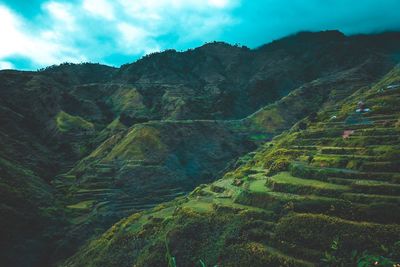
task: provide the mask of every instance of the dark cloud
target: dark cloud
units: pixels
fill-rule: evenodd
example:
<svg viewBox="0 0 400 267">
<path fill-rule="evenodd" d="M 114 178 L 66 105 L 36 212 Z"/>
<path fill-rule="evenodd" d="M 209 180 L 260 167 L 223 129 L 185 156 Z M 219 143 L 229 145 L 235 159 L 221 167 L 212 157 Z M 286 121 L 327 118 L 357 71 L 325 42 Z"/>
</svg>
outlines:
<svg viewBox="0 0 400 267">
<path fill-rule="evenodd" d="M 400 0 L 342 0 L 261 0 L 259 1 L 243 1 L 242 6 L 234 11 L 236 16 L 241 19 L 241 24 L 229 29 L 225 33 L 225 37 L 228 41 L 244 43 L 254 47 L 266 42 L 303 30 L 316 31 L 330 29 L 337 29 L 347 34 L 370 33 L 392 30 L 400 30 Z"/>
</svg>

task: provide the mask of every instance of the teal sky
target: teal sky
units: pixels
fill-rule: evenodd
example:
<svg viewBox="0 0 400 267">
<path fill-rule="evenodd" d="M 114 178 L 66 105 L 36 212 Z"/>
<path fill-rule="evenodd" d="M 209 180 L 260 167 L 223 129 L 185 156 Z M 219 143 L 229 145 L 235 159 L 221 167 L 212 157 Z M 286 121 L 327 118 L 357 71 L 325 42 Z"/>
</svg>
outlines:
<svg viewBox="0 0 400 267">
<path fill-rule="evenodd" d="M 346 34 L 371 33 L 392 30 L 400 30 L 400 0 L 222 0 L 36 0 L 0 0 L 0 69 L 14 68 L 18 69 L 33 70 L 46 66 L 66 62 L 96 62 L 116 66 L 133 61 L 148 53 L 172 48 L 182 50 L 195 47 L 214 40 L 245 45 L 253 48 L 284 36 L 303 30 L 315 31 L 331 29 L 338 29 Z"/>
</svg>

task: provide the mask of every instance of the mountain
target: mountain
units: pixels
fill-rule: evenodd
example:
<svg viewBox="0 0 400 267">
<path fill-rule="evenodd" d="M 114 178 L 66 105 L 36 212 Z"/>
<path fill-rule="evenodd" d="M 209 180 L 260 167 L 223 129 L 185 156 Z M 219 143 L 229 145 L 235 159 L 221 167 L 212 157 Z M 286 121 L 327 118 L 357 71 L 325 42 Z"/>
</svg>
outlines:
<svg viewBox="0 0 400 267">
<path fill-rule="evenodd" d="M 245 156 L 235 168 L 213 183 L 201 185 L 189 194 L 149 210 L 134 214 L 118 222 L 99 238 L 89 242 L 61 266 L 166 266 L 166 255 L 174 258 L 179 266 L 192 266 L 202 260 L 206 265 L 231 266 L 319 266 L 324 263 L 330 266 L 355 266 L 360 258 L 375 265 L 396 263 L 400 258 L 398 247 L 400 238 L 400 194 L 399 158 L 400 154 L 400 110 L 397 104 L 400 96 L 400 66 L 397 66 L 378 82 L 366 87 L 361 87 L 352 94 L 332 105 L 320 108 L 315 116 L 303 119 L 289 130 L 262 145 L 258 150 Z M 365 114 L 356 112 L 358 101 L 363 101 L 371 111 Z M 347 137 L 343 136 L 347 131 L 352 131 Z"/>
<path fill-rule="evenodd" d="M 2 266 L 51 266 L 78 252 L 67 264 L 78 265 L 89 247 L 91 251 L 93 243 L 79 249 L 88 240 L 98 237 L 116 222 L 134 213 L 144 210 L 150 214 L 152 208 L 177 197 L 180 204 L 188 193 L 201 184 L 210 183 L 236 169 L 256 155 L 261 155 L 257 148 L 263 149 L 273 137 L 293 127 L 303 129 L 309 123 L 316 123 L 321 112 L 338 110 L 340 101 L 353 101 L 359 92 L 371 86 L 396 65 L 400 59 L 400 33 L 389 33 L 370 35 L 346 36 L 336 30 L 316 33 L 304 32 L 278 40 L 253 50 L 218 42 L 210 43 L 198 48 L 184 52 L 171 50 L 147 56 L 136 62 L 116 68 L 90 63 L 53 66 L 34 72 L 0 71 L 0 178 L 1 218 L 1 252 Z M 150 258 L 141 253 L 143 264 Z M 152 237 L 145 237 L 151 243 L 156 244 Z M 195 202 L 201 210 L 203 204 Z M 390 102 L 389 109 L 396 105 Z"/>
</svg>

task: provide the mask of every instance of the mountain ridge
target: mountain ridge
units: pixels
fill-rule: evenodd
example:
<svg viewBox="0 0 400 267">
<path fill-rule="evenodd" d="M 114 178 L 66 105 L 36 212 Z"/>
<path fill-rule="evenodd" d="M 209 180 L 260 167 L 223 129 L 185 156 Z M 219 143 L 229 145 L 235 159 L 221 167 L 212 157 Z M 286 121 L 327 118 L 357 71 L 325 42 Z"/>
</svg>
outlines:
<svg viewBox="0 0 400 267">
<path fill-rule="evenodd" d="M 399 97 L 399 89 L 385 89 L 400 82 L 400 69 L 398 65 L 382 79 L 369 87 L 361 86 L 350 95 L 333 105 L 321 108 L 315 116 L 305 118 L 290 129 L 241 159 L 235 167 L 213 183 L 200 185 L 188 195 L 160 205 L 153 209 L 134 214 L 118 222 L 99 238 L 89 242 L 76 254 L 60 266 L 162 266 L 166 265 L 165 255 L 172 255 L 180 266 L 191 266 L 200 260 L 207 264 L 218 264 L 222 266 L 240 266 L 245 263 L 254 266 L 320 266 L 326 264 L 352 266 L 369 255 L 368 263 L 396 264 L 400 258 L 398 251 L 399 229 L 398 205 L 400 179 L 397 162 L 399 154 L 399 110 L 395 100 L 389 97 Z M 348 118 L 355 116 L 359 99 L 363 99 L 372 112 L 356 115 L 363 119 L 358 122 L 346 122 Z M 354 129 L 349 138 L 341 136 L 346 129 Z"/>
<path fill-rule="evenodd" d="M 304 33 L 253 50 L 217 43 L 208 44 L 200 48 L 181 53 L 170 51 L 155 54 L 118 69 L 98 64 L 65 64 L 36 72 L 0 71 L 0 147 L 0 174 L 2 186 L 2 217 L 7 218 L 2 227 L 10 248 L 2 252 L 7 265 L 50 265 L 73 254 L 86 240 L 98 235 L 114 223 L 133 212 L 146 209 L 190 191 L 201 183 L 213 181 L 228 166 L 235 167 L 234 160 L 257 148 L 275 136 L 297 124 L 305 118 L 313 118 L 321 106 L 330 106 L 378 80 L 398 62 L 400 38 L 398 33 L 359 37 L 344 37 L 338 32 Z M 37 224 L 36 230 L 30 230 L 23 221 L 31 221 Z M 18 252 L 28 256 L 24 260 L 17 257 Z M 24 245 L 20 245 L 23 239 L 32 240 Z M 185 191 L 177 187 L 185 184 Z M 142 181 L 155 181 L 149 185 Z"/>
</svg>

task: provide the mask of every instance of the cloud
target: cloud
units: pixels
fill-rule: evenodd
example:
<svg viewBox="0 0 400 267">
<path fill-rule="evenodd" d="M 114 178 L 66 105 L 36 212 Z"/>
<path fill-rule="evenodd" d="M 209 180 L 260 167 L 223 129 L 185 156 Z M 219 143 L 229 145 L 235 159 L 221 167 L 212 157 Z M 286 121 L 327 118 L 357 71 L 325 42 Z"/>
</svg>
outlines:
<svg viewBox="0 0 400 267">
<path fill-rule="evenodd" d="M 157 36 L 163 36 L 168 35 L 176 37 L 173 44 L 167 44 L 167 46 L 178 49 L 185 46 L 190 43 L 197 42 L 211 41 L 219 37 L 224 27 L 230 25 L 237 23 L 237 19 L 232 16 L 230 12 L 234 8 L 239 6 L 240 0 L 138 0 L 134 1 L 126 0 L 115 0 L 120 5 L 123 15 L 146 31 L 152 33 L 148 36 L 153 36 L 153 41 L 158 40 Z M 158 46 L 162 46 L 162 41 Z"/>
<path fill-rule="evenodd" d="M 44 0 L 36 15 L 24 17 L 24 13 L 18 14 L 7 5 L 0 5 L 0 12 L 1 24 L 0 32 L 4 40 L 0 45 L 0 61 L 13 63 L 11 58 L 20 57 L 28 59 L 33 65 L 38 67 L 65 62 L 78 62 L 87 60 L 115 65 L 122 64 L 121 60 L 130 61 L 145 54 L 168 48 L 182 49 L 197 45 L 219 36 L 223 27 L 230 24 L 234 24 L 235 20 L 230 14 L 231 10 L 239 4 L 239 0 L 93 0 L 77 0 L 68 2 L 64 0 Z M 122 57 L 118 56 L 119 62 L 114 61 L 110 55 L 125 55 Z"/>
<path fill-rule="evenodd" d="M 234 19 L 229 14 L 229 10 L 235 6 L 238 2 L 237 0 L 208 0 L 204 1 L 194 0 L 138 0 L 134 1 L 126 0 L 117 0 L 113 3 L 118 6 L 121 11 L 120 15 L 123 21 L 117 24 L 117 28 L 122 38 L 118 42 L 119 46 L 129 53 L 148 53 L 161 50 L 169 47 L 178 49 L 186 44 L 197 40 L 201 42 L 210 41 L 210 38 L 217 37 L 224 26 L 230 24 L 234 24 Z M 173 44 L 165 41 L 159 36 L 167 36 L 165 35 L 174 36 Z"/>
<path fill-rule="evenodd" d="M 0 70 L 9 69 L 13 69 L 14 67 L 14 66 L 11 62 L 5 61 L 0 61 Z"/>
<path fill-rule="evenodd" d="M 73 29 L 75 25 L 75 19 L 71 12 L 71 6 L 67 4 L 63 3 L 55 2 L 48 2 L 43 5 L 43 7 L 48 13 L 55 21 L 63 23 L 64 25 L 70 29 Z"/>
<path fill-rule="evenodd" d="M 356 0 L 352 1 L 344 0 L 256 0 L 252 1 L 242 1 L 242 6 L 233 13 L 241 19 L 241 23 L 236 25 L 233 29 L 224 32 L 224 39 L 231 42 L 237 42 L 249 45 L 251 47 L 255 47 L 272 40 L 276 39 L 301 31 L 317 31 L 331 29 L 336 29 L 341 31 L 348 35 L 363 33 L 374 33 L 391 30 L 400 30 L 400 21 L 399 16 L 400 4 L 400 0 L 384 0 L 380 1 L 372 0 Z"/>
<path fill-rule="evenodd" d="M 208 0 L 208 3 L 213 6 L 220 8 L 222 8 L 227 7 L 230 3 L 230 1 L 226 0 Z"/>
<path fill-rule="evenodd" d="M 144 54 L 169 48 L 183 50 L 197 46 L 207 41 L 221 40 L 233 43 L 241 43 L 253 47 L 301 30 L 312 30 L 339 29 L 347 34 L 364 33 L 400 29 L 400 22 L 398 18 L 400 0 L 357 0 L 350 3 L 346 0 L 231 0 L 55 0 L 32 0 L 33 5 L 17 4 L 22 2 L 11 0 L 0 0 L 0 33 L 2 37 L 0 44 L 0 62 L 7 62 L 17 67 L 21 66 L 19 58 L 31 62 L 31 66 L 36 68 L 68 61 L 73 62 L 89 61 L 115 65 L 131 62 Z"/>
<path fill-rule="evenodd" d="M 0 35 L 3 37 L 0 43 L 0 61 L 7 61 L 7 58 L 16 57 L 20 57 L 27 58 L 39 67 L 65 61 L 79 62 L 84 59 L 71 47 L 64 45 L 55 29 L 37 29 L 28 23 L 22 18 L 15 14 L 6 7 L 0 5 L 0 14 L 1 20 Z M 53 16 L 57 14 L 57 19 L 64 21 L 66 20 L 70 21 L 69 17 L 65 16 L 66 13 L 60 12 L 52 6 L 51 11 Z"/>
<path fill-rule="evenodd" d="M 109 2 L 105 0 L 84 0 L 82 5 L 84 9 L 93 15 L 96 16 L 109 20 L 113 20 L 115 18 L 114 9 L 113 5 Z"/>
<path fill-rule="evenodd" d="M 156 41 L 153 38 L 150 33 L 142 28 L 123 22 L 116 25 L 121 35 L 121 37 L 118 42 L 123 51 L 127 51 L 131 54 L 145 54 L 157 51 L 160 51 L 160 48 Z"/>
</svg>

